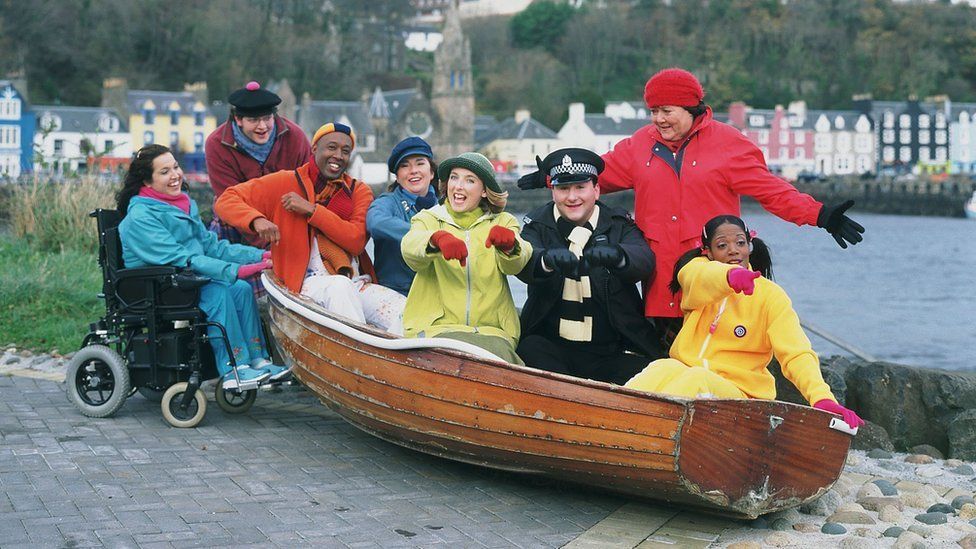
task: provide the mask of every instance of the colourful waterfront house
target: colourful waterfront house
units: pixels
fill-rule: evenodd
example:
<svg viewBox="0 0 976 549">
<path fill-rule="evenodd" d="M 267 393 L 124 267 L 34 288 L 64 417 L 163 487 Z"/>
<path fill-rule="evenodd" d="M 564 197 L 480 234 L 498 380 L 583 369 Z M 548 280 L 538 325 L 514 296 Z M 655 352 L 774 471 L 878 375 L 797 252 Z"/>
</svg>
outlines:
<svg viewBox="0 0 976 549">
<path fill-rule="evenodd" d="M 875 101 L 868 95 L 854 97 L 855 109 L 874 119 L 878 156 L 878 173 L 886 176 L 913 171 L 917 167 L 925 171 L 944 171 L 949 161 L 949 115 L 950 105 L 947 98 L 941 97 L 924 102 L 914 99 L 903 101 Z"/>
<path fill-rule="evenodd" d="M 210 110 L 207 86 L 204 82 L 186 84 L 183 91 L 128 90 L 126 80 L 119 78 L 108 78 L 103 83 L 102 106 L 114 109 L 127 119 L 132 147 L 134 151 L 147 144 L 155 143 L 164 145 L 177 152 L 177 157 L 185 171 L 189 173 L 201 173 L 206 171 L 204 151 L 205 138 L 217 127 L 216 119 Z"/>
<path fill-rule="evenodd" d="M 83 172 L 94 173 L 112 172 L 127 165 L 133 151 L 127 121 L 113 110 L 105 107 L 74 107 L 55 105 L 48 106 L 34 105 L 37 124 L 34 139 L 34 147 L 38 156 L 36 170 L 59 174 Z"/>
<path fill-rule="evenodd" d="M 32 147 L 35 129 L 35 118 L 26 98 L 11 81 L 0 80 L 0 178 L 16 178 L 23 174 L 31 172 L 33 168 L 33 152 Z"/>
<path fill-rule="evenodd" d="M 751 107 L 742 102 L 734 102 L 730 104 L 726 122 L 739 130 L 762 151 L 765 160 L 769 169 L 787 179 L 796 179 L 800 174 L 814 171 L 814 141 L 813 120 L 803 101 L 789 103 L 787 109 L 778 104 L 774 109 L 759 109 Z M 721 116 L 716 114 L 716 119 L 721 120 Z"/>
<path fill-rule="evenodd" d="M 950 113 L 949 136 L 950 146 L 949 151 L 950 169 L 951 173 L 962 173 L 971 174 L 976 173 L 976 103 L 955 103 L 951 104 Z"/>
<path fill-rule="evenodd" d="M 508 171 L 523 173 L 537 169 L 536 156 L 545 157 L 554 150 L 561 148 L 563 144 L 556 133 L 537 120 L 531 117 L 530 111 L 521 109 L 515 112 L 514 116 L 499 122 L 490 141 L 481 147 L 479 151 L 492 161 L 496 166 Z"/>
</svg>

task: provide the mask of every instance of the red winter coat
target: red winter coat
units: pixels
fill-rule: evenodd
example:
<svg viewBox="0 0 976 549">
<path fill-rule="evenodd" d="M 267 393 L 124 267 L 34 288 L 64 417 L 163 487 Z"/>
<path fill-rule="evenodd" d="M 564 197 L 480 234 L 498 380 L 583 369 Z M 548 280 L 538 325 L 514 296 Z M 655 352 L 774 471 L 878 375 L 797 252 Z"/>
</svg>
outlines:
<svg viewBox="0 0 976 549">
<path fill-rule="evenodd" d="M 233 118 L 220 125 L 208 136 L 205 146 L 206 163 L 210 182 L 216 199 L 228 188 L 246 181 L 283 170 L 293 170 L 309 161 L 312 148 L 307 137 L 299 126 L 283 117 L 276 115 L 276 140 L 268 157 L 263 166 L 237 146 L 232 130 Z"/>
<path fill-rule="evenodd" d="M 672 295 L 667 287 L 673 276 L 673 268 L 680 255 L 695 246 L 705 223 L 715 216 L 725 214 L 740 215 L 740 195 L 752 196 L 767 210 L 785 220 L 801 225 L 815 225 L 822 204 L 806 194 L 801 193 L 789 183 L 769 172 L 761 151 L 734 127 L 714 120 L 710 107 L 696 124 L 676 155 L 668 148 L 654 124 L 643 127 L 602 156 L 607 166 L 598 179 L 601 192 L 611 192 L 627 189 L 635 189 L 635 220 L 658 259 L 656 273 L 645 285 L 645 316 L 681 317 L 680 295 Z M 675 170 L 680 158 L 680 178 Z"/>
</svg>

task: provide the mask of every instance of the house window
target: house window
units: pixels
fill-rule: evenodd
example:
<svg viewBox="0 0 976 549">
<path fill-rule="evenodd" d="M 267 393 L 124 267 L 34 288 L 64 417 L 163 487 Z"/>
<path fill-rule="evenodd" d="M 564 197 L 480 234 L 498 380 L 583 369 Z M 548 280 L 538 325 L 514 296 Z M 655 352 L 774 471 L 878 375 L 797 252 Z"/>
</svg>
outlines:
<svg viewBox="0 0 976 549">
<path fill-rule="evenodd" d="M 923 131 L 919 133 L 918 138 L 918 142 L 921 144 L 928 144 L 930 141 L 930 132 L 928 131 Z"/>
<path fill-rule="evenodd" d="M 920 162 L 928 162 L 930 159 L 930 152 L 928 147 L 920 147 L 918 153 L 918 157 Z"/>
<path fill-rule="evenodd" d="M 849 151 L 851 147 L 851 136 L 849 132 L 842 132 L 837 135 L 837 149 L 840 151 Z"/>
<path fill-rule="evenodd" d="M 799 160 L 805 159 L 805 150 L 801 147 L 799 147 L 795 149 L 794 154 L 794 158 L 797 159 L 801 159 Z"/>
<path fill-rule="evenodd" d="M 155 122 L 155 111 L 150 109 L 145 109 L 143 112 L 144 120 L 145 125 L 153 125 Z"/>
<path fill-rule="evenodd" d="M 899 161 L 906 163 L 910 162 L 912 158 L 911 151 L 910 147 L 901 147 L 899 151 Z"/>
<path fill-rule="evenodd" d="M 935 162 L 944 162 L 946 159 L 946 149 L 943 147 L 937 147 L 935 150 Z"/>
<path fill-rule="evenodd" d="M 205 121 L 205 114 L 200 111 L 194 113 L 194 122 L 195 126 L 202 127 Z"/>
<path fill-rule="evenodd" d="M 883 147 L 883 161 L 886 163 L 891 163 L 895 161 L 895 148 L 890 146 Z"/>
<path fill-rule="evenodd" d="M 936 113 L 935 118 L 935 124 L 936 128 L 945 128 L 946 124 L 945 115 L 941 111 Z"/>
<path fill-rule="evenodd" d="M 789 132 L 787 131 L 780 131 L 779 134 L 779 143 L 782 144 L 787 144 L 789 140 Z"/>
<path fill-rule="evenodd" d="M 907 114 L 901 114 L 899 117 L 899 126 L 902 128 L 906 128 L 911 126 L 911 117 Z"/>
<path fill-rule="evenodd" d="M 831 135 L 827 134 L 817 134 L 815 137 L 815 148 L 817 152 L 829 152 L 832 146 L 832 142 Z"/>
<path fill-rule="evenodd" d="M 54 153 L 56 156 L 60 156 L 63 154 L 64 142 L 62 139 L 54 139 Z"/>
<path fill-rule="evenodd" d="M 779 157 L 784 160 L 789 158 L 789 149 L 786 147 L 780 147 L 779 152 Z"/>
<path fill-rule="evenodd" d="M 758 134 L 758 143 L 763 144 L 767 144 L 769 140 L 769 134 L 768 130 L 760 130 Z"/>
<path fill-rule="evenodd" d="M 882 141 L 885 143 L 893 143 L 895 139 L 895 131 L 892 129 L 884 129 L 882 132 Z"/>
<path fill-rule="evenodd" d="M 936 143 L 941 145 L 946 143 L 946 131 L 944 130 L 937 130 L 935 133 L 935 141 Z"/>
<path fill-rule="evenodd" d="M 110 155 L 115 147 L 114 145 L 114 141 L 112 140 L 106 140 L 105 143 L 104 147 L 105 153 Z"/>
<path fill-rule="evenodd" d="M 869 157 L 863 155 L 858 157 L 856 162 L 857 166 L 855 171 L 860 174 L 869 172 L 871 169 Z"/>
<path fill-rule="evenodd" d="M 20 147 L 20 126 L 0 126 L 0 145 L 11 147 Z"/>
<path fill-rule="evenodd" d="M 899 133 L 899 140 L 901 144 L 906 144 L 911 142 L 911 131 L 907 129 L 902 129 Z"/>
<path fill-rule="evenodd" d="M 203 152 L 204 140 L 202 132 L 194 132 L 194 151 L 198 153 Z"/>
<path fill-rule="evenodd" d="M 144 131 L 143 139 L 144 145 L 153 144 L 155 140 L 154 137 L 154 132 L 152 131 L 146 131 L 145 133 Z"/>
<path fill-rule="evenodd" d="M 760 115 L 751 115 L 749 118 L 749 125 L 753 127 L 760 127 L 765 125 L 765 118 Z"/>
<path fill-rule="evenodd" d="M 865 153 L 870 152 L 871 148 L 872 136 L 863 134 L 861 135 L 856 135 L 854 139 L 855 139 L 854 148 L 856 152 L 861 153 Z"/>
<path fill-rule="evenodd" d="M 930 119 L 929 115 L 925 114 L 921 114 L 918 118 L 918 124 L 920 128 L 928 128 L 930 124 Z"/>
<path fill-rule="evenodd" d="M 805 137 L 806 133 L 802 131 L 795 131 L 794 134 L 794 144 L 799 145 L 801 145 L 805 143 Z"/>
<path fill-rule="evenodd" d="M 175 110 L 171 110 L 170 113 L 170 124 L 173 125 L 178 125 L 179 121 L 179 111 Z"/>
<path fill-rule="evenodd" d="M 5 119 L 11 119 L 15 120 L 20 118 L 21 112 L 21 102 L 12 95 L 13 91 L 9 92 L 12 97 L 0 98 L 0 118 Z"/>
<path fill-rule="evenodd" d="M 892 111 L 885 111 L 883 115 L 883 124 L 885 128 L 890 128 L 894 126 L 894 115 Z"/>
<path fill-rule="evenodd" d="M 171 131 L 169 136 L 170 144 L 170 148 L 174 150 L 174 151 L 178 149 L 179 141 L 179 134 L 175 131 Z"/>
<path fill-rule="evenodd" d="M 835 173 L 848 173 L 850 170 L 850 163 L 848 155 L 837 155 L 835 158 Z"/>
</svg>

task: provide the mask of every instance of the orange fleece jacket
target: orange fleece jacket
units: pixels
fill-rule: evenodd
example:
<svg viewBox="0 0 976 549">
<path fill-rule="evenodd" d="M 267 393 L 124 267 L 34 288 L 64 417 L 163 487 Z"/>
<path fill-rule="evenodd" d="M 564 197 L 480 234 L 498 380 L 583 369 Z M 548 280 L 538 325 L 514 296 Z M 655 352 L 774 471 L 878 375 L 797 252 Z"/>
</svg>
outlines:
<svg viewBox="0 0 976 549">
<path fill-rule="evenodd" d="M 263 217 L 279 226 L 281 240 L 271 247 L 274 272 L 291 291 L 300 292 L 305 276 L 311 252 L 311 226 L 319 230 L 352 256 L 360 256 L 360 264 L 370 265 L 364 251 L 368 237 L 365 220 L 368 208 L 374 198 L 370 186 L 356 180 L 353 195 L 353 212 L 348 222 L 318 203 L 311 218 L 285 210 L 280 198 L 292 190 L 314 204 L 314 187 L 308 172 L 309 164 L 307 163 L 294 170 L 285 170 L 263 176 L 229 188 L 219 197 L 214 206 L 215 212 L 220 219 L 242 231 L 253 234 L 252 224 L 255 219 Z M 347 173 L 342 176 L 347 185 L 354 181 Z M 301 179 L 301 185 L 296 177 L 296 172 Z"/>
</svg>

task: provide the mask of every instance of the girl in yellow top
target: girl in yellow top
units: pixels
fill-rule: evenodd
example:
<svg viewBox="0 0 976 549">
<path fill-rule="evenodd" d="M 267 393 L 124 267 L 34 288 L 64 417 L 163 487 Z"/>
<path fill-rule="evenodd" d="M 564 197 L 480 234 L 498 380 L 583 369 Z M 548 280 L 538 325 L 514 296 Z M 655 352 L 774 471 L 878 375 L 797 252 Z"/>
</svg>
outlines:
<svg viewBox="0 0 976 549">
<path fill-rule="evenodd" d="M 839 404 L 821 375 L 818 357 L 802 329 L 797 315 L 783 289 L 771 280 L 771 262 L 768 249 L 762 240 L 752 236 L 741 219 L 732 215 L 722 215 L 708 221 L 702 231 L 702 246 L 685 253 L 676 264 L 672 292 L 682 291 L 681 305 L 685 320 L 670 350 L 670 359 L 656 360 L 624 385 L 631 388 L 686 397 L 749 398 L 775 399 L 775 377 L 766 369 L 774 355 L 777 359 L 784 375 L 814 407 L 840 415 L 852 428 L 864 423 L 857 414 Z"/>
</svg>

